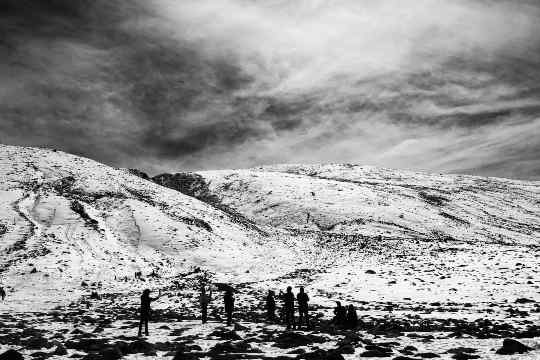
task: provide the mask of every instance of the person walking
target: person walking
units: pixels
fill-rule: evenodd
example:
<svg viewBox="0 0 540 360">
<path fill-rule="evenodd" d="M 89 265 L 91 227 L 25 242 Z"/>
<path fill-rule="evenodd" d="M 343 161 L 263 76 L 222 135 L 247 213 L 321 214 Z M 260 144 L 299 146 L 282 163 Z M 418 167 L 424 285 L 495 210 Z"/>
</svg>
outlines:
<svg viewBox="0 0 540 360">
<path fill-rule="evenodd" d="M 298 328 L 301 328 L 300 327 L 304 321 L 306 327 L 309 327 L 308 312 L 309 305 L 308 304 L 309 300 L 309 296 L 305 293 L 304 288 L 305 287 L 300 287 L 300 291 L 297 295 L 298 308 L 299 314 Z"/>
<path fill-rule="evenodd" d="M 232 316 L 234 309 L 234 297 L 232 289 L 228 289 L 225 294 L 224 297 L 224 306 L 227 319 L 227 326 L 230 326 L 232 322 Z"/>
<path fill-rule="evenodd" d="M 141 337 L 143 324 L 145 329 L 145 335 L 147 336 L 149 335 L 148 328 L 148 323 L 150 319 L 151 306 L 151 302 L 152 302 L 160 298 L 161 292 L 158 293 L 158 297 L 154 298 L 150 297 L 150 289 L 145 289 L 141 295 L 140 318 L 138 334 L 138 337 Z"/>
</svg>

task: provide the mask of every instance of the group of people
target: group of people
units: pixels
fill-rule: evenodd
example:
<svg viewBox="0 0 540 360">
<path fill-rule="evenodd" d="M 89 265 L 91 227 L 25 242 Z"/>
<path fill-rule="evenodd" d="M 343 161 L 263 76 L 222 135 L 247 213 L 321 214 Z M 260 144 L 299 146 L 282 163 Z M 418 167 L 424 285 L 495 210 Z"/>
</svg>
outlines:
<svg viewBox="0 0 540 360">
<path fill-rule="evenodd" d="M 355 306 L 351 304 L 345 307 L 340 304 L 342 303 L 336 300 L 336 306 L 334 309 L 334 314 L 333 323 L 338 326 L 346 328 L 355 329 L 358 325 L 358 317 Z"/>
<path fill-rule="evenodd" d="M 288 329 L 300 329 L 302 325 L 309 328 L 309 296 L 305 291 L 304 287 L 300 287 L 298 294 L 294 295 L 291 286 L 288 286 L 285 293 L 280 291 L 277 299 L 282 301 L 282 306 L 280 315 L 281 321 Z M 338 301 L 334 310 L 334 317 L 331 322 L 336 326 L 346 328 L 356 328 L 358 325 L 358 316 L 355 308 L 352 304 L 345 307 Z M 141 297 L 140 317 L 139 330 L 139 335 L 141 337 L 143 326 L 148 337 L 148 322 L 150 318 L 150 303 L 160 298 L 161 291 L 156 298 L 150 297 L 150 290 L 145 289 Z M 199 301 L 202 323 L 208 322 L 208 309 L 212 299 L 212 290 L 207 291 L 206 286 L 202 285 L 200 290 Z M 223 302 L 227 325 L 229 327 L 232 323 L 235 301 L 233 289 L 227 288 L 223 296 Z M 274 291 L 269 290 L 265 299 L 266 307 L 267 320 L 271 322 L 277 322 L 280 320 L 276 317 L 276 296 Z M 296 321 L 296 309 L 298 309 L 298 321 Z"/>
<path fill-rule="evenodd" d="M 138 336 L 142 335 L 143 326 L 145 331 L 145 335 L 148 336 L 148 323 L 150 319 L 151 307 L 152 302 L 157 300 L 161 297 L 161 293 L 159 290 L 158 296 L 154 298 L 150 297 L 150 289 L 145 289 L 141 295 L 140 318 Z M 212 290 L 208 294 L 206 291 L 206 287 L 202 285 L 199 301 L 201 312 L 201 317 L 202 323 L 206 323 L 208 320 L 208 308 L 212 300 Z M 232 325 L 232 320 L 234 308 L 234 297 L 232 289 L 228 289 L 225 293 L 224 298 L 224 307 L 227 318 L 227 326 Z"/>
<path fill-rule="evenodd" d="M 299 327 L 299 328 L 304 324 L 307 328 L 309 325 L 309 296 L 305 292 L 304 287 L 300 287 L 300 291 L 295 297 L 292 291 L 292 287 L 288 286 L 285 293 L 281 292 L 278 297 L 283 303 L 281 318 L 284 323 L 287 327 L 287 329 Z M 276 309 L 276 298 L 274 291 L 270 290 L 266 297 L 266 303 L 267 317 L 269 321 L 277 321 L 275 313 Z M 298 320 L 298 324 L 296 324 L 295 317 L 295 301 L 296 299 L 299 317 Z"/>
<path fill-rule="evenodd" d="M 230 288 L 225 291 L 223 298 L 224 304 L 224 308 L 226 316 L 227 326 L 229 326 L 232 324 L 232 320 L 234 309 L 234 305 L 235 301 L 233 292 L 234 291 Z M 199 302 L 201 310 L 201 317 L 202 323 L 206 323 L 208 320 L 208 307 L 212 300 L 212 290 L 208 295 L 206 292 L 206 287 L 202 285 L 201 289 L 201 293 L 199 297 Z"/>
</svg>

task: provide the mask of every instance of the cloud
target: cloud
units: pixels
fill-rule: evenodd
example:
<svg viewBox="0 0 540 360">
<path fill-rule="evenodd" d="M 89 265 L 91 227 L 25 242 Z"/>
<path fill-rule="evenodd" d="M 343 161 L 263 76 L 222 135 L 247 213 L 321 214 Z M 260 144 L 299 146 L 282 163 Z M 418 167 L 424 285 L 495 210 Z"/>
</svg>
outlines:
<svg viewBox="0 0 540 360">
<path fill-rule="evenodd" d="M 468 1 L 452 1 L 423 0 L 405 3 L 397 0 L 375 1 L 243 1 L 233 0 L 211 1 L 161 1 L 153 1 L 163 18 L 169 20 L 171 33 L 178 38 L 196 43 L 211 56 L 225 55 L 232 57 L 269 88 L 269 92 L 310 91 L 315 87 L 337 86 L 391 72 L 430 70 L 440 62 L 463 56 L 493 57 L 522 50 L 522 45 L 534 41 L 538 46 L 538 9 L 506 3 L 485 4 Z"/>
<path fill-rule="evenodd" d="M 75 1 L 67 0 L 21 1 L 7 0 L 2 6 L 0 49 L 0 142 L 55 147 L 119 166 L 139 167 L 151 172 L 212 168 L 242 167 L 279 162 L 355 162 L 382 166 L 532 178 L 540 178 L 539 141 L 530 135 L 538 132 L 540 103 L 540 6 L 533 2 L 454 0 L 381 1 L 335 0 L 219 0 Z"/>
</svg>

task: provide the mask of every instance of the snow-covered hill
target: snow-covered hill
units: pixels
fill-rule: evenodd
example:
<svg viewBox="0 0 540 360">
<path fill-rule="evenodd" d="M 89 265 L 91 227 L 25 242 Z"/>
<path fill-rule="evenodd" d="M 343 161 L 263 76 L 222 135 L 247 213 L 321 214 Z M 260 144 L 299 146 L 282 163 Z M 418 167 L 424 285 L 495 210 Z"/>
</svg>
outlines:
<svg viewBox="0 0 540 360">
<path fill-rule="evenodd" d="M 456 175 L 431 174 L 349 165 L 283 165 L 242 170 L 204 171 L 199 173 L 209 182 L 210 191 L 219 197 L 221 201 L 259 224 L 301 231 L 311 231 L 338 234 L 354 234 L 369 237 L 403 239 L 453 239 L 465 242 L 486 242 L 495 243 L 540 245 L 540 182 Z"/>
<path fill-rule="evenodd" d="M 521 249 L 532 249 L 530 255 L 518 250 L 518 256 L 529 256 L 538 250 L 540 235 L 540 183 L 456 175 L 438 175 L 347 165 L 325 165 L 317 166 L 285 165 L 242 170 L 204 171 L 201 178 L 159 176 L 148 180 L 135 171 L 112 168 L 87 159 L 52 150 L 6 146 L 0 146 L 0 281 L 27 301 L 40 302 L 43 294 L 49 294 L 54 304 L 57 296 L 71 297 L 88 291 L 80 283 L 104 283 L 112 289 L 132 286 L 117 281 L 138 271 L 148 274 L 153 271 L 163 278 L 169 279 L 198 267 L 212 271 L 223 280 L 237 282 L 271 279 L 299 269 L 325 270 L 329 279 L 321 282 L 320 287 L 333 287 L 338 275 L 350 267 L 359 279 L 365 278 L 364 268 L 376 268 L 372 255 L 397 256 L 403 253 L 425 256 L 421 261 L 427 263 L 435 250 L 448 271 L 458 271 L 446 248 L 491 245 L 488 249 L 493 252 L 516 245 Z M 388 271 L 405 272 L 410 260 L 379 263 Z M 374 297 L 391 296 L 385 280 L 372 292 Z M 466 279 L 462 297 L 475 294 L 473 279 Z M 418 297 L 429 297 L 433 294 L 411 286 L 407 291 Z M 492 257 L 484 253 L 484 267 L 476 271 L 488 275 Z M 466 263 L 479 255 L 474 251 L 464 251 L 461 255 Z M 188 179 L 189 192 L 204 202 L 173 189 L 186 190 Z M 443 286 L 445 295 L 453 287 Z"/>
<path fill-rule="evenodd" d="M 278 256 L 286 260 L 289 255 L 281 246 L 275 247 L 270 236 L 264 238 L 251 227 L 246 227 L 227 214 L 194 198 L 142 179 L 125 170 L 114 169 L 91 160 L 56 151 L 0 145 L 0 283 L 19 294 L 22 299 L 40 302 L 48 297 L 71 296 L 87 289 L 80 289 L 82 281 L 118 284 L 112 280 L 132 276 L 137 270 L 147 274 L 153 271 L 165 278 L 198 267 L 206 268 L 237 279 L 271 276 L 274 267 L 265 260 Z M 286 261 L 279 263 L 272 261 L 276 268 L 285 266 Z M 264 272 L 256 270 L 264 266 Z"/>
<path fill-rule="evenodd" d="M 0 145 L 0 284 L 7 289 L 7 299 L 0 302 L 0 354 L 10 348 L 35 358 L 63 359 L 67 356 L 92 359 L 119 358 L 169 358 L 188 350 L 190 358 L 234 359 L 238 358 L 353 359 L 370 356 L 416 359 L 438 357 L 442 359 L 505 358 L 495 353 L 505 336 L 519 339 L 529 346 L 527 353 L 510 359 L 537 359 L 540 352 L 540 251 L 540 183 L 455 175 L 438 175 L 346 165 L 284 165 L 253 169 L 164 174 L 151 178 L 139 171 L 112 168 L 84 158 L 57 151 Z M 284 334 L 282 325 L 267 323 L 261 303 L 268 290 L 280 291 L 289 286 L 304 286 L 309 294 L 313 329 Z M 201 279 L 195 269 L 207 270 L 215 293 L 227 283 L 236 289 L 235 333 L 222 328 L 222 303 L 214 299 L 208 324 L 200 325 L 197 296 Z M 162 291 L 163 296 L 153 304 L 151 335 L 144 341 L 135 338 L 140 291 L 145 288 Z M 337 328 L 330 321 L 335 300 L 356 306 L 360 317 L 359 326 L 352 330 Z M 90 292 L 95 290 L 103 297 L 91 301 Z M 133 275 L 142 271 L 142 280 Z"/>
</svg>

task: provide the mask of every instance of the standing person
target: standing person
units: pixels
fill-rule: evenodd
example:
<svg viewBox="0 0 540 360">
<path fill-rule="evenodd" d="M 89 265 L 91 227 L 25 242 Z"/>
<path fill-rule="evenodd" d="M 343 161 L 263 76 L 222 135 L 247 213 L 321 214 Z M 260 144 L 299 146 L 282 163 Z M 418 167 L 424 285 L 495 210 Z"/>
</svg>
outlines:
<svg viewBox="0 0 540 360">
<path fill-rule="evenodd" d="M 285 322 L 287 325 L 287 329 L 293 328 L 294 330 L 295 326 L 295 319 L 294 317 L 295 313 L 294 302 L 295 298 L 293 293 L 292 292 L 292 287 L 288 285 L 286 293 L 284 295 L 284 306 L 285 318 Z"/>
<path fill-rule="evenodd" d="M 344 326 L 346 322 L 347 314 L 347 310 L 343 307 L 339 301 L 336 301 L 336 306 L 334 310 L 334 316 L 335 314 L 333 321 L 337 326 Z"/>
<path fill-rule="evenodd" d="M 3 287 L 0 287 L 0 297 L 3 302 L 5 298 L 6 297 L 6 293 Z"/>
<path fill-rule="evenodd" d="M 300 287 L 300 291 L 297 295 L 298 308 L 299 312 L 299 318 L 298 327 L 302 326 L 302 322 L 305 322 L 305 326 L 307 327 L 309 326 L 308 315 L 308 307 L 309 297 L 304 291 L 304 287 Z"/>
<path fill-rule="evenodd" d="M 201 288 L 201 294 L 199 298 L 199 300 L 201 308 L 201 319 L 203 324 L 207 322 L 208 314 L 208 306 L 211 301 L 212 295 L 211 289 L 209 295 L 206 294 L 206 290 L 204 284 Z"/>
<path fill-rule="evenodd" d="M 224 305 L 225 311 L 227 318 L 227 326 L 230 326 L 232 322 L 232 314 L 234 310 L 234 297 L 232 289 L 228 289 L 225 294 L 224 297 Z"/>
<path fill-rule="evenodd" d="M 281 290 L 280 289 L 278 297 L 282 304 L 279 314 L 279 319 L 281 323 L 285 323 L 285 301 L 285 293 Z"/>
<path fill-rule="evenodd" d="M 159 299 L 161 295 L 161 292 L 158 293 L 158 297 L 154 298 L 150 297 L 150 289 L 145 289 L 141 296 L 140 319 L 138 335 L 141 338 L 143 323 L 145 328 L 145 335 L 147 336 L 149 335 L 148 328 L 148 322 L 150 318 L 151 307 L 150 306 L 152 301 Z"/>
<path fill-rule="evenodd" d="M 358 316 L 355 308 L 354 305 L 350 304 L 347 309 L 347 313 L 346 318 L 347 327 L 351 329 L 355 329 L 358 325 Z"/>
<path fill-rule="evenodd" d="M 270 290 L 269 289 L 267 297 L 266 298 L 267 318 L 270 321 L 275 321 L 275 312 L 276 308 L 275 295 L 274 291 Z"/>
</svg>

